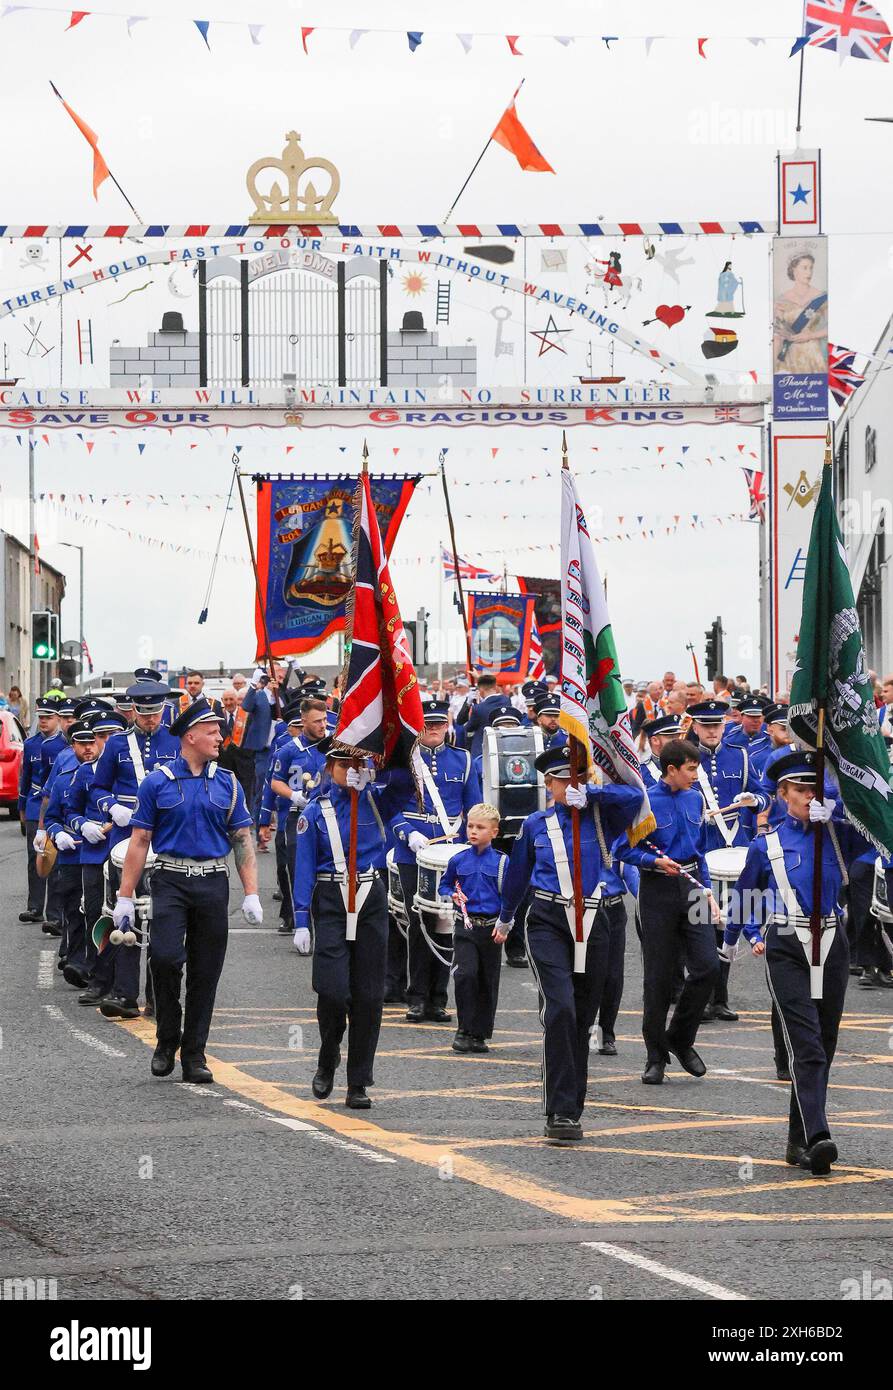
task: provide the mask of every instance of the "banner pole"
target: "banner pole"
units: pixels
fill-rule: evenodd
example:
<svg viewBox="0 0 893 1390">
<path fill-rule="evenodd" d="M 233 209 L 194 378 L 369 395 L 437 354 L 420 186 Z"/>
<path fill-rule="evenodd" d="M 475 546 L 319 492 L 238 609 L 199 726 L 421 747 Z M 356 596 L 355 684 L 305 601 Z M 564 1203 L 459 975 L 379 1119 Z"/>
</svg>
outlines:
<svg viewBox="0 0 893 1390">
<path fill-rule="evenodd" d="M 824 824 L 820 821 L 814 823 L 814 857 L 812 887 L 812 906 L 810 916 L 811 954 L 810 960 L 811 998 L 822 999 L 821 934 L 822 930 L 821 893 L 822 889 L 823 863 Z M 814 666 L 814 677 L 818 682 L 819 693 L 818 698 L 816 744 L 816 796 L 824 802 L 825 728 L 827 697 L 826 692 L 827 670 L 819 671 L 818 660 L 820 649 L 819 633 L 822 623 L 817 620 L 816 627 Z M 830 468 L 832 457 L 830 424 L 826 433 L 826 443 L 823 467 Z M 830 584 L 830 571 L 822 578 Z M 820 611 L 828 606 L 820 602 L 819 607 Z"/>
<path fill-rule="evenodd" d="M 575 921 L 574 968 L 575 973 L 585 973 L 586 945 L 584 931 L 580 824 L 579 809 L 571 806 L 572 850 L 572 861 Z M 576 789 L 579 785 L 579 765 L 581 752 L 585 756 L 584 767 L 588 770 L 589 763 L 588 750 L 584 749 L 577 738 L 572 735 L 569 740 L 570 766 L 570 785 Z M 569 464 L 566 431 L 562 430 L 562 470 L 569 470 Z"/>
<path fill-rule="evenodd" d="M 260 614 L 265 646 L 265 661 L 269 669 L 271 682 L 275 682 L 275 670 L 266 618 L 265 609 L 258 569 L 253 538 L 251 532 L 246 502 L 239 465 L 238 455 L 234 455 L 235 473 L 252 567 L 254 576 L 258 609 Z M 282 716 L 278 688 L 274 693 L 277 719 Z"/>
<path fill-rule="evenodd" d="M 356 907 L 357 877 L 358 801 L 358 791 L 354 788 L 350 788 L 350 813 L 348 859 L 348 892 L 346 930 L 346 940 L 356 940 L 357 915 Z M 367 443 L 364 439 L 362 458 L 362 465 L 355 508 L 355 541 L 353 551 L 353 570 L 354 602 L 355 604 L 359 535 L 359 519 L 362 513 L 362 495 L 368 475 L 368 450 Z M 353 622 L 354 604 L 351 604 L 351 640 L 353 633 Z"/>
<path fill-rule="evenodd" d="M 461 578 L 460 565 L 457 549 L 455 530 L 445 470 L 445 455 L 442 449 L 439 458 L 442 486 L 445 502 L 453 556 L 455 576 L 466 643 L 466 670 L 470 684 L 475 684 L 472 662 L 471 640 Z"/>
</svg>

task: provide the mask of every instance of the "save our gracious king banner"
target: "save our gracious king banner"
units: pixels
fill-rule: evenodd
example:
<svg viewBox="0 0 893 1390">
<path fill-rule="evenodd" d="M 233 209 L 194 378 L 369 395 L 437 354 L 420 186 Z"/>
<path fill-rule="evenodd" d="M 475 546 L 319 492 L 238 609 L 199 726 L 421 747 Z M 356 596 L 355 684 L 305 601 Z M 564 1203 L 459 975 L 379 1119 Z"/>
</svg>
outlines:
<svg viewBox="0 0 893 1390">
<path fill-rule="evenodd" d="M 311 652 L 329 637 L 345 627 L 346 601 L 353 579 L 351 563 L 357 478 L 347 475 L 312 475 L 302 476 L 257 476 L 257 557 L 260 594 L 263 598 L 263 613 L 258 598 L 255 605 L 258 660 L 267 655 L 294 656 Z M 398 530 L 420 476 L 389 475 L 370 478 L 373 502 L 386 553 L 390 555 Z"/>
<path fill-rule="evenodd" d="M 535 599 L 535 595 L 485 592 L 467 592 L 468 620 L 473 664 L 480 670 L 493 674 L 504 684 L 526 680 L 530 665 L 530 642 Z"/>
</svg>

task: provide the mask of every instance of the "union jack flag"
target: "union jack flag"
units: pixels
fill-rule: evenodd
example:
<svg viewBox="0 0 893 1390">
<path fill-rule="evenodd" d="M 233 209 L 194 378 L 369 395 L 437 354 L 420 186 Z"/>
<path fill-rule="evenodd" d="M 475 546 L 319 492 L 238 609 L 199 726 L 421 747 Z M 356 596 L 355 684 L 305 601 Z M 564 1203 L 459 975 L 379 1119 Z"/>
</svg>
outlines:
<svg viewBox="0 0 893 1390">
<path fill-rule="evenodd" d="M 807 0 L 805 8 L 805 36 L 810 46 L 816 46 L 856 58 L 889 61 L 889 48 L 893 38 L 882 16 L 876 8 L 865 0 Z"/>
<path fill-rule="evenodd" d="M 463 580 L 473 581 L 480 580 L 493 583 L 501 582 L 503 576 L 491 572 L 484 568 L 475 565 L 461 557 L 457 557 L 459 566 L 459 577 Z M 453 554 L 442 546 L 442 556 L 443 576 L 444 580 L 456 580 L 456 566 Z"/>
<path fill-rule="evenodd" d="M 369 474 L 364 471 L 360 476 L 355 511 L 358 520 L 354 550 L 354 587 L 352 609 L 349 613 L 350 654 L 339 718 L 333 737 L 336 743 L 359 755 L 371 757 L 378 766 L 410 765 L 412 753 L 423 727 L 423 713 L 417 679 L 388 566 L 370 490 Z"/>
<path fill-rule="evenodd" d="M 766 497 L 764 489 L 765 474 L 760 471 L 743 468 L 748 488 L 750 509 L 748 518 L 752 520 L 765 521 L 765 513 Z"/>
<path fill-rule="evenodd" d="M 546 673 L 543 655 L 543 649 L 535 615 L 531 621 L 531 628 L 529 650 L 529 662 L 528 679 L 536 680 L 543 679 Z"/>
<path fill-rule="evenodd" d="M 865 380 L 864 376 L 855 371 L 854 364 L 856 352 L 828 343 L 828 367 L 829 387 L 838 405 L 843 405 L 847 397 L 853 393 Z"/>
</svg>

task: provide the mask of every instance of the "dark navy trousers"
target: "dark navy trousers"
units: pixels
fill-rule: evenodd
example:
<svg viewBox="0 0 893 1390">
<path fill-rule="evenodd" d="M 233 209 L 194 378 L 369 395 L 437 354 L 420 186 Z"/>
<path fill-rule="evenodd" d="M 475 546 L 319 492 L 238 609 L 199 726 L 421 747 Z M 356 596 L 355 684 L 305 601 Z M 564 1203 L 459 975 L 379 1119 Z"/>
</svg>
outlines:
<svg viewBox="0 0 893 1390">
<path fill-rule="evenodd" d="M 157 866 L 151 877 L 152 914 L 150 967 L 154 984 L 157 1034 L 158 1042 L 180 1048 L 182 1062 L 203 1062 L 218 983 L 227 951 L 229 880 L 225 869 L 199 877 L 176 872 Z M 181 1010 L 180 996 L 184 969 L 186 977 L 185 1010 Z M 138 961 L 139 951 L 130 949 Z"/>
<path fill-rule="evenodd" d="M 348 1025 L 347 1086 L 367 1087 L 374 1084 L 373 1069 L 382 1016 L 386 964 L 388 919 L 386 890 L 379 877 L 371 885 L 359 915 L 355 942 L 346 941 L 346 913 L 340 885 L 334 882 L 316 882 L 312 905 L 314 936 L 312 984 L 317 996 L 317 1016 L 321 1041 L 319 1056 L 320 1068 L 336 1067 L 340 1044 Z"/>
<path fill-rule="evenodd" d="M 81 864 L 77 863 L 57 863 L 54 873 L 57 881 L 58 904 L 61 912 L 62 932 L 59 945 L 59 958 L 79 970 L 86 971 L 85 920 L 81 910 L 82 892 Z"/>
<path fill-rule="evenodd" d="M 456 1006 L 458 1030 L 474 1037 L 488 1039 L 492 1034 L 498 1004 L 499 982 L 502 959 L 502 946 L 491 938 L 496 921 L 495 917 L 487 923 L 473 923 L 470 931 L 460 914 L 456 914 L 453 935 L 454 961 L 452 972 Z"/>
<path fill-rule="evenodd" d="M 605 980 L 598 1010 L 598 1020 L 603 1040 L 614 1041 L 616 1022 L 624 986 L 624 963 L 626 939 L 626 899 L 624 895 L 615 902 L 606 903 L 603 909 L 607 920 L 608 940 L 608 956 Z"/>
<path fill-rule="evenodd" d="M 26 833 L 28 885 L 28 911 L 42 914 L 47 921 L 62 924 L 62 910 L 59 894 L 59 883 L 56 867 L 45 880 L 37 872 L 37 853 L 33 845 L 34 838 L 38 830 L 39 821 L 35 820 L 26 820 Z"/>
<path fill-rule="evenodd" d="M 778 1011 L 787 1049 L 792 1081 L 789 1126 L 789 1143 L 805 1146 L 829 1135 L 826 1106 L 828 1078 L 836 1047 L 849 973 L 849 953 L 846 934 L 842 925 L 838 926 L 823 970 L 823 999 L 814 1001 L 810 996 L 810 973 L 807 955 L 795 932 L 773 923 L 767 930 L 765 959 L 768 985 Z"/>
<path fill-rule="evenodd" d="M 603 991 L 609 952 L 607 920 L 603 909 L 597 911 L 588 940 L 585 973 L 573 973 L 574 940 L 563 905 L 544 901 L 534 896 L 527 917 L 525 936 L 528 956 L 540 993 L 540 1018 L 544 1029 L 543 1050 L 543 1102 L 546 1115 L 559 1115 L 578 1120 L 584 1108 L 587 1086 L 590 1034 Z"/>
<path fill-rule="evenodd" d="M 704 1009 L 713 992 L 719 972 L 715 930 L 707 912 L 703 894 L 697 893 L 685 878 L 642 870 L 638 903 L 644 969 L 642 1030 L 649 1064 L 669 1062 L 669 1048 L 684 1050 L 693 1046 Z M 669 1024 L 667 1018 L 681 962 L 685 966 L 686 978 Z"/>
</svg>

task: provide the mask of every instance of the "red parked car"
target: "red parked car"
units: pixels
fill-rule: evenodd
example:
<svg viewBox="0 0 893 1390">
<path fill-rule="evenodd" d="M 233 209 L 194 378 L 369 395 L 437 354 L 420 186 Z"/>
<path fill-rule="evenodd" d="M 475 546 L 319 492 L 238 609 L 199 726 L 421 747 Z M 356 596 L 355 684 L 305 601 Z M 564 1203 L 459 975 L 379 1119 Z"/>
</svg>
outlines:
<svg viewBox="0 0 893 1390">
<path fill-rule="evenodd" d="M 0 709 L 0 807 L 7 809 L 10 817 L 18 818 L 18 790 L 23 754 L 24 732 L 17 718 L 7 710 Z"/>
</svg>

